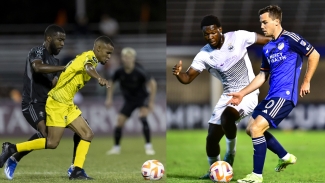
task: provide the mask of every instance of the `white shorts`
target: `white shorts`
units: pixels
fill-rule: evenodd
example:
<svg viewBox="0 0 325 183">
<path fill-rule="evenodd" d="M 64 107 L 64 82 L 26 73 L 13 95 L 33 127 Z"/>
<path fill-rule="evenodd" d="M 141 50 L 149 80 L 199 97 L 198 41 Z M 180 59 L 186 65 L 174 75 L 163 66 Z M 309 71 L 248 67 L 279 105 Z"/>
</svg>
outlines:
<svg viewBox="0 0 325 183">
<path fill-rule="evenodd" d="M 233 107 L 234 108 L 239 112 L 240 116 L 240 117 L 236 122 L 237 125 L 240 121 L 240 120 L 249 115 L 251 115 L 251 114 L 257 105 L 258 103 L 258 93 L 254 92 L 252 94 L 246 95 L 238 106 L 234 106 L 230 104 L 227 105 L 227 103 L 232 97 L 225 94 L 221 95 L 220 99 L 219 100 L 214 108 L 213 112 L 209 121 L 208 122 L 212 124 L 222 125 L 221 124 L 221 115 L 227 106 Z"/>
</svg>

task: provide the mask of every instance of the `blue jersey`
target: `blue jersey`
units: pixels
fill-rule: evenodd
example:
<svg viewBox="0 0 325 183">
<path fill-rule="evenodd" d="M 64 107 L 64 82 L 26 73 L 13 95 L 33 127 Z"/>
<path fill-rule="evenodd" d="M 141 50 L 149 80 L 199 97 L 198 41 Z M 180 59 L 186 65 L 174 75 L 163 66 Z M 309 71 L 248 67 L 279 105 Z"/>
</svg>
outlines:
<svg viewBox="0 0 325 183">
<path fill-rule="evenodd" d="M 277 39 L 272 40 L 263 47 L 263 58 L 261 67 L 261 71 L 269 72 L 270 74 L 269 84 L 270 86 L 266 100 L 267 100 L 273 97 L 280 97 L 289 100 L 293 101 L 294 105 L 296 105 L 299 91 L 298 90 L 298 82 L 301 71 L 303 60 L 303 56 L 308 56 L 315 48 L 303 38 L 300 35 L 283 30 Z"/>
</svg>

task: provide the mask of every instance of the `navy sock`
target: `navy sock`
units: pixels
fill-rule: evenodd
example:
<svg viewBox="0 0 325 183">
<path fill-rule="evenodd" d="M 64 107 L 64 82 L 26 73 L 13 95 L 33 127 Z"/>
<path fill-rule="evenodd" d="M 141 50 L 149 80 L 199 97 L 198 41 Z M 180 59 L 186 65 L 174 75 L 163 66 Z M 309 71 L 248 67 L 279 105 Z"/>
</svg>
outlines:
<svg viewBox="0 0 325 183">
<path fill-rule="evenodd" d="M 253 161 L 254 163 L 254 168 L 253 172 L 257 174 L 262 174 L 265 160 L 267 147 L 266 141 L 264 136 L 260 136 L 262 137 L 252 138 L 252 139 L 254 151 Z"/>
<path fill-rule="evenodd" d="M 287 153 L 287 152 L 282 146 L 270 132 L 266 131 L 265 130 L 264 134 L 267 145 L 267 148 L 273 152 L 273 153 L 277 154 L 279 158 L 283 158 Z"/>
</svg>

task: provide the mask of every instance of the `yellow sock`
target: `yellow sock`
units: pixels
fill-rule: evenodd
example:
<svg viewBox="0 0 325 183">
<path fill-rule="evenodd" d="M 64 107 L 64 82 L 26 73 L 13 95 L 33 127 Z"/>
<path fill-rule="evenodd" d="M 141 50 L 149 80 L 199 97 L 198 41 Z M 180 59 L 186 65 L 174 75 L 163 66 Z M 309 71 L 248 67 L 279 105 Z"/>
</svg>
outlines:
<svg viewBox="0 0 325 183">
<path fill-rule="evenodd" d="M 28 141 L 21 143 L 17 143 L 16 146 L 18 152 L 26 151 L 30 151 L 35 150 L 45 149 L 46 142 L 46 138 L 38 138 L 40 139 L 31 140 L 33 141 Z"/>
<path fill-rule="evenodd" d="M 74 162 L 74 166 L 81 168 L 83 168 L 83 165 L 85 161 L 86 155 L 87 155 L 90 144 L 91 143 L 83 140 L 80 140 L 79 144 L 78 145 L 76 150 L 76 154 Z"/>
</svg>

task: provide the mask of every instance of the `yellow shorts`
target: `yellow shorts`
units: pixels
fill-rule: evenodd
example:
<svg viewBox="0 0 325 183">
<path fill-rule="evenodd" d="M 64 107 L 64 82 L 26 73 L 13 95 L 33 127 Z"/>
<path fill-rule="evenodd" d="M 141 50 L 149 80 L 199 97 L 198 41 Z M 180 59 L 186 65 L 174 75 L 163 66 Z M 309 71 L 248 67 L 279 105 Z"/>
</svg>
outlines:
<svg viewBox="0 0 325 183">
<path fill-rule="evenodd" d="M 81 115 L 82 112 L 80 110 L 75 104 L 70 104 L 70 105 L 62 103 L 59 102 L 54 100 L 50 95 L 47 99 L 46 106 L 46 126 L 61 127 L 65 127 L 67 126 L 77 118 Z"/>
</svg>

